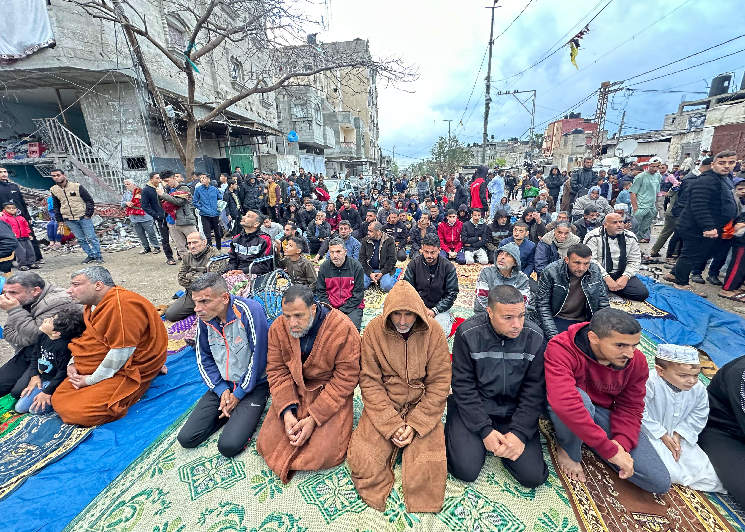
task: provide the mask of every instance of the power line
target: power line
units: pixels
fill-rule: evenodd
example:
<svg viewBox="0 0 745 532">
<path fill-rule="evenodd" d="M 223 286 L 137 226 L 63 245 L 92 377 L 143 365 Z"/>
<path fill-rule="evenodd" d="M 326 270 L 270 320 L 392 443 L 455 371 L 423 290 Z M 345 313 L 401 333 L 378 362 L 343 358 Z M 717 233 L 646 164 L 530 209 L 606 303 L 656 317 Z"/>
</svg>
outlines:
<svg viewBox="0 0 745 532">
<path fill-rule="evenodd" d="M 724 58 L 732 56 L 745 51 L 745 49 L 741 49 L 731 53 L 690 66 L 682 69 L 658 76 L 637 82 L 630 84 L 632 86 L 645 83 L 670 76 L 675 74 L 696 68 L 703 65 L 717 61 Z"/>
</svg>

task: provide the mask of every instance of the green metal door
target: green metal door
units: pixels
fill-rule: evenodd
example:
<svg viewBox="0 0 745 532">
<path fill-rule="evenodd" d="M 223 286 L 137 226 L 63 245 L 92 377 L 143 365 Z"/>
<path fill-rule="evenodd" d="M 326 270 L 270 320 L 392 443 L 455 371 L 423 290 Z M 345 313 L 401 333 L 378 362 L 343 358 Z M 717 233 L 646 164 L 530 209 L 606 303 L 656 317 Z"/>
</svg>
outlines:
<svg viewBox="0 0 745 532">
<path fill-rule="evenodd" d="M 243 174 L 252 173 L 254 169 L 253 155 L 249 146 L 240 146 L 236 147 L 227 147 L 226 152 L 230 162 L 231 172 L 237 166 L 241 167 Z"/>
</svg>

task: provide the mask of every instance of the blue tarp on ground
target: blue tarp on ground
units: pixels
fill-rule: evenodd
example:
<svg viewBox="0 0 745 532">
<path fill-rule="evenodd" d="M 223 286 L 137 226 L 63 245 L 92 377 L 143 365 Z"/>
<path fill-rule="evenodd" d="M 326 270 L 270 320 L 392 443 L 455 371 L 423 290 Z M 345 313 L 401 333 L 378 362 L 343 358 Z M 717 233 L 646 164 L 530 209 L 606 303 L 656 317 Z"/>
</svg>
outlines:
<svg viewBox="0 0 745 532">
<path fill-rule="evenodd" d="M 649 303 L 675 316 L 676 319 L 639 319 L 645 331 L 652 334 L 656 340 L 671 343 L 692 345 L 705 351 L 717 366 L 721 367 L 728 362 L 745 354 L 745 319 L 735 314 L 725 311 L 706 299 L 695 294 L 658 283 L 646 277 L 640 277 L 650 291 Z"/>
<path fill-rule="evenodd" d="M 60 530 L 89 504 L 91 500 L 122 472 L 153 441 L 199 398 L 206 389 L 196 367 L 193 349 L 189 348 L 169 357 L 167 375 L 156 378 L 142 400 L 133 406 L 125 417 L 112 423 L 95 428 L 88 438 L 61 460 L 45 468 L 29 479 L 17 490 L 0 503 L 1 529 L 16 532 L 34 531 L 55 532 Z"/>
</svg>

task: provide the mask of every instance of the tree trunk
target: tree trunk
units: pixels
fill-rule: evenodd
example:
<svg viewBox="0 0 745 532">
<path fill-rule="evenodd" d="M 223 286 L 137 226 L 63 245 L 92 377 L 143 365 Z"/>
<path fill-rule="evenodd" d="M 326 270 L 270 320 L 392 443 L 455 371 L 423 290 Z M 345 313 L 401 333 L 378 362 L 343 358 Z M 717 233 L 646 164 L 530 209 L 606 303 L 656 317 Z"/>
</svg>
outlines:
<svg viewBox="0 0 745 532">
<path fill-rule="evenodd" d="M 189 181 L 195 168 L 196 146 L 196 131 L 197 125 L 196 120 L 192 117 L 188 118 L 185 142 L 185 156 L 183 161 L 185 168 L 185 179 Z"/>
</svg>

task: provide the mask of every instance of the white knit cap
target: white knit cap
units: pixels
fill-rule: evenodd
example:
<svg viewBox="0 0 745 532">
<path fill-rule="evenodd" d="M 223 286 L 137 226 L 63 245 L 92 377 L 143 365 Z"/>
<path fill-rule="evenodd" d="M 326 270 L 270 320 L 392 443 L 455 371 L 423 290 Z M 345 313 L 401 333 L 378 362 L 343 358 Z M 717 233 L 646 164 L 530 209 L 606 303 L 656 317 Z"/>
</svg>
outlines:
<svg viewBox="0 0 745 532">
<path fill-rule="evenodd" d="M 657 347 L 657 358 L 676 363 L 698 365 L 700 362 L 698 352 L 694 347 L 671 344 L 659 344 Z"/>
</svg>

